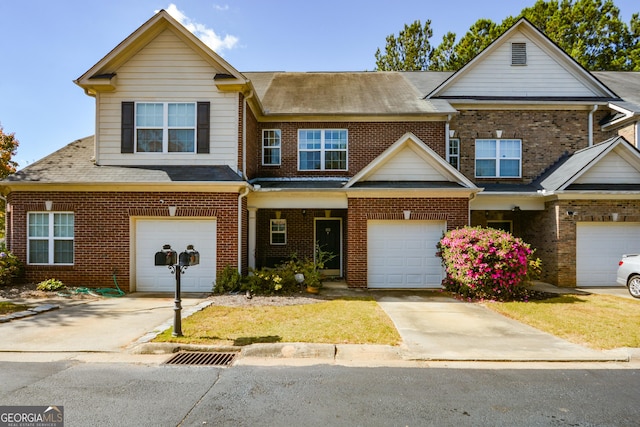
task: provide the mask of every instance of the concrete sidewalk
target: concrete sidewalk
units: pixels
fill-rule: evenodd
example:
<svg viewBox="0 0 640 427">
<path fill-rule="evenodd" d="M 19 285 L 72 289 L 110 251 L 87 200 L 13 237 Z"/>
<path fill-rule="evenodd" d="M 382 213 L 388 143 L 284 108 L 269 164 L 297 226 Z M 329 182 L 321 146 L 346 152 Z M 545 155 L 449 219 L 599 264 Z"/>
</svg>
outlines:
<svg viewBox="0 0 640 427">
<path fill-rule="evenodd" d="M 368 291 L 348 289 L 344 286 L 328 286 L 322 293 L 335 296 L 373 295 L 398 329 L 403 341 L 401 347 L 361 345 L 285 343 L 257 344 L 241 348 L 230 348 L 225 350 L 241 351 L 242 357 L 255 358 L 317 359 L 332 363 L 359 361 L 526 361 L 565 362 L 592 361 L 628 361 L 632 358 L 640 360 L 640 349 L 623 349 L 608 351 L 596 351 L 561 339 L 500 315 L 479 304 L 465 303 L 435 292 L 407 291 Z M 57 355 L 85 354 L 102 355 L 110 360 L 133 360 L 141 354 L 156 355 L 153 360 L 159 361 L 158 352 L 165 355 L 180 349 L 196 349 L 208 351 L 222 351 L 226 349 L 148 342 L 158 333 L 173 325 L 174 305 L 173 296 L 163 295 L 130 294 L 122 298 L 100 298 L 89 300 L 72 300 L 38 301 L 38 304 L 53 303 L 61 305 L 60 309 L 5 323 L 0 323 L 0 360 L 13 359 L 24 353 Z M 205 295 L 182 295 L 183 318 L 209 304 Z M 583 290 L 554 289 L 561 293 L 587 293 Z"/>
</svg>

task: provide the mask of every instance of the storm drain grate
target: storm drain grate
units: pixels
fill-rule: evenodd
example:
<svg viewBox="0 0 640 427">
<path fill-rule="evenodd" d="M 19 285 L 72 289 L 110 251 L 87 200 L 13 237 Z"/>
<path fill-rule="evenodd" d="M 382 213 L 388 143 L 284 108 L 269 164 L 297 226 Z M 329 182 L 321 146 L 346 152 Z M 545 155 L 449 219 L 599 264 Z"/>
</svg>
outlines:
<svg viewBox="0 0 640 427">
<path fill-rule="evenodd" d="M 166 365 L 182 365 L 215 366 L 230 366 L 238 353 L 230 352 L 226 353 L 222 352 L 178 352 L 165 362 Z"/>
</svg>

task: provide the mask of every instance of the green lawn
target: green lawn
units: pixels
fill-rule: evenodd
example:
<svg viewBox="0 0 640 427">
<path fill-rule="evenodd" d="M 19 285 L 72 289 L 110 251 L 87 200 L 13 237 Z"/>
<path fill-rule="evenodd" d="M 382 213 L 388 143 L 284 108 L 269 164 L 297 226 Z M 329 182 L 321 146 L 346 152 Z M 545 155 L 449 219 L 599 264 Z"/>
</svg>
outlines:
<svg viewBox="0 0 640 427">
<path fill-rule="evenodd" d="M 159 342 L 173 342 L 218 345 L 247 345 L 255 343 L 294 342 L 345 344 L 374 344 L 397 345 L 401 339 L 390 319 L 372 298 L 342 298 L 334 300 L 304 305 L 239 307 L 210 306 L 182 320 L 183 337 L 171 337 L 171 329 L 159 335 L 154 341 Z"/>
<path fill-rule="evenodd" d="M 23 311 L 28 309 L 28 306 L 13 303 L 5 301 L 1 301 L 3 302 L 0 302 L 0 315 L 4 315 L 9 314 L 16 312 Z"/>
<path fill-rule="evenodd" d="M 541 301 L 494 303 L 485 303 L 486 307 L 502 314 L 569 341 L 597 349 L 611 349 L 621 347 L 640 348 L 640 301 L 605 295 L 565 295 Z"/>
</svg>

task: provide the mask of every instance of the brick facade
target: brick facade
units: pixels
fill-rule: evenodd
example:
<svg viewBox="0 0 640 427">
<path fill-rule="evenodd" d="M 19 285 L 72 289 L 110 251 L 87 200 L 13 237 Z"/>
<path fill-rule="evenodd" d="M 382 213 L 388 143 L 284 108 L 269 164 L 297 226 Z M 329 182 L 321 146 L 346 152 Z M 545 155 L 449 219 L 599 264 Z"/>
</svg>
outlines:
<svg viewBox="0 0 640 427">
<path fill-rule="evenodd" d="M 257 211 L 256 220 L 257 235 L 256 240 L 256 268 L 271 267 L 295 254 L 299 259 L 313 259 L 315 243 L 314 239 L 316 218 L 326 218 L 325 210 L 313 209 L 284 209 L 280 210 L 270 209 L 262 209 Z M 277 219 L 277 212 L 280 212 L 280 218 L 287 220 L 287 243 L 283 245 L 271 245 L 270 240 L 270 219 Z M 342 234 L 343 250 L 346 250 L 347 222 L 347 210 L 332 209 L 329 217 L 342 219 Z"/>
<path fill-rule="evenodd" d="M 456 131 L 456 137 L 460 139 L 460 171 L 479 186 L 491 182 L 529 183 L 538 177 L 565 154 L 588 147 L 588 111 L 572 111 L 558 110 L 546 111 L 530 110 L 516 111 L 494 110 L 464 110 L 451 121 L 450 128 Z M 503 131 L 502 139 L 522 139 L 522 179 L 475 179 L 475 139 L 495 138 L 495 133 L 498 129 Z M 597 111 L 594 115 L 594 143 L 601 142 L 617 134 L 614 132 L 603 132 L 597 124 L 600 119 L 606 115 L 607 111 Z"/>
<path fill-rule="evenodd" d="M 218 273 L 227 265 L 238 266 L 238 230 L 237 215 L 238 193 L 171 193 L 159 192 L 137 193 L 111 192 L 13 192 L 8 197 L 10 213 L 7 219 L 7 246 L 21 260 L 27 260 L 27 213 L 45 211 L 45 201 L 49 200 L 53 202 L 52 212 L 60 211 L 74 212 L 74 266 L 51 266 L 47 265 L 27 266 L 25 281 L 37 282 L 51 278 L 56 278 L 71 286 L 109 287 L 113 285 L 112 275 L 116 270 L 119 286 L 125 291 L 130 291 L 131 228 L 130 217 L 148 218 L 169 217 L 167 206 L 172 205 L 178 206 L 176 217 L 217 217 L 217 243 L 216 266 Z M 242 232 L 246 252 L 246 236 Z"/>
<path fill-rule="evenodd" d="M 260 123 L 257 130 L 258 150 L 256 157 L 256 176 L 265 177 L 281 177 L 338 176 L 351 177 L 365 167 L 391 145 L 408 132 L 412 132 L 432 149 L 445 158 L 444 134 L 445 126 L 444 122 L 427 122 L 292 122 Z M 298 129 L 348 129 L 348 171 L 298 171 Z M 263 129 L 280 129 L 282 133 L 281 140 L 282 149 L 281 166 L 262 166 L 261 140 Z"/>
<path fill-rule="evenodd" d="M 348 273 L 347 282 L 350 287 L 367 287 L 368 256 L 367 251 L 367 223 L 369 219 L 402 219 L 402 211 L 410 209 L 412 218 L 419 219 L 445 220 L 448 231 L 468 224 L 469 200 L 465 198 L 350 198 L 348 202 L 349 214 L 347 227 L 349 231 L 347 239 L 347 259 Z"/>
</svg>

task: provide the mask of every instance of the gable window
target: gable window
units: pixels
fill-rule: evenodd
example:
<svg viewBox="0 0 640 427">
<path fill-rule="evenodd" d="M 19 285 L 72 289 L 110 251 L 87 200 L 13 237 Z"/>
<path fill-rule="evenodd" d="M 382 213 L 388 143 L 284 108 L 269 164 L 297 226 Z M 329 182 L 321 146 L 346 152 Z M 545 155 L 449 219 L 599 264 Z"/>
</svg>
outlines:
<svg viewBox="0 0 640 427">
<path fill-rule="evenodd" d="M 265 129 L 262 134 L 263 148 L 263 165 L 276 166 L 281 165 L 281 131 L 278 129 Z"/>
<path fill-rule="evenodd" d="M 286 245 L 286 219 L 270 219 L 270 241 L 271 245 Z"/>
<path fill-rule="evenodd" d="M 28 241 L 27 260 L 28 264 L 53 264 L 72 265 L 74 258 L 74 214 L 62 212 L 34 212 L 28 214 Z"/>
<path fill-rule="evenodd" d="M 448 162 L 455 168 L 459 170 L 460 166 L 459 162 L 460 160 L 460 140 L 457 138 L 450 138 L 448 143 L 447 158 Z"/>
<path fill-rule="evenodd" d="M 194 153 L 196 136 L 196 103 L 137 103 L 135 115 L 136 143 L 136 152 L 140 153 L 151 152 L 176 153 Z"/>
<path fill-rule="evenodd" d="M 511 43 L 512 59 L 511 64 L 512 66 L 521 65 L 527 65 L 526 43 L 521 42 L 517 43 Z"/>
<path fill-rule="evenodd" d="M 517 178 L 521 176 L 521 140 L 509 139 L 477 139 L 475 146 L 475 176 L 481 178 L 490 177 Z"/>
<path fill-rule="evenodd" d="M 316 129 L 302 130 L 298 130 L 298 144 L 299 170 L 347 170 L 347 157 L 348 137 L 346 129 L 334 129 L 326 130 Z"/>
</svg>

